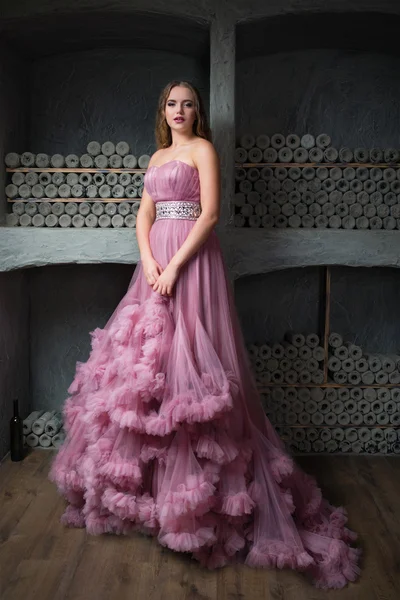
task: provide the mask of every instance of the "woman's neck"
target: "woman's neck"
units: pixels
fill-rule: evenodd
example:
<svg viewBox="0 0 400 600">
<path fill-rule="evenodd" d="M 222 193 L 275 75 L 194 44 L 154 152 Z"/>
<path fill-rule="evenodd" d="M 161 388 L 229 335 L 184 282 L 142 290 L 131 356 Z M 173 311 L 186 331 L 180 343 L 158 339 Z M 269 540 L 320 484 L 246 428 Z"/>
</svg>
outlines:
<svg viewBox="0 0 400 600">
<path fill-rule="evenodd" d="M 172 149 L 176 149 L 183 146 L 188 145 L 193 141 L 196 136 L 194 134 L 188 135 L 184 135 L 177 133 L 173 132 L 172 135 L 172 140 L 170 148 Z"/>
</svg>

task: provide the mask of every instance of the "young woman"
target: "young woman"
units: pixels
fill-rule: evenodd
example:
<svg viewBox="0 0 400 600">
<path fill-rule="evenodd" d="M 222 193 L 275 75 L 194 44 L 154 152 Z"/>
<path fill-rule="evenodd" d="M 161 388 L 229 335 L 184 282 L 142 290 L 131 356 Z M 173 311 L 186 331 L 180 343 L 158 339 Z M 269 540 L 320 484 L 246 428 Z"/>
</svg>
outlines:
<svg viewBox="0 0 400 600">
<path fill-rule="evenodd" d="M 307 572 L 316 586 L 327 588 L 342 587 L 357 578 L 360 550 L 349 545 L 357 536 L 346 527 L 346 510 L 328 504 L 314 480 L 295 464 L 264 413 L 250 367 L 219 242 L 214 229 L 219 217 L 220 187 L 219 160 L 212 144 L 203 105 L 197 90 L 188 82 L 173 81 L 161 92 L 156 121 L 157 152 L 152 156 L 145 178 L 145 186 L 137 221 L 137 235 L 141 258 L 127 291 L 104 328 L 92 331 L 92 349 L 87 363 L 79 363 L 63 410 L 67 437 L 52 465 L 50 476 L 69 503 L 62 521 L 69 526 L 85 527 L 90 534 L 142 532 L 156 536 L 159 542 L 173 550 L 187 552 L 209 569 L 240 561 L 252 567 L 287 567 Z"/>
</svg>

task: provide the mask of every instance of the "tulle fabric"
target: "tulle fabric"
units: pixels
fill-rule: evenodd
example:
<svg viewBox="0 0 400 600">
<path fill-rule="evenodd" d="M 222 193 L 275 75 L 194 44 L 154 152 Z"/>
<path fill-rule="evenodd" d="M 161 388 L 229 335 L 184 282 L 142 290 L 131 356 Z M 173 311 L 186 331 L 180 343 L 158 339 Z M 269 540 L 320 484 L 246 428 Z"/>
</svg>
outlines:
<svg viewBox="0 0 400 600">
<path fill-rule="evenodd" d="M 328 504 L 313 478 L 303 472 L 293 461 L 263 411 L 249 363 L 218 239 L 214 231 L 196 254 L 183 267 L 171 298 L 162 297 L 147 284 L 140 261 L 127 291 L 104 328 L 92 331 L 92 350 L 86 363 L 79 362 L 63 410 L 67 437 L 51 464 L 50 477 L 68 502 L 62 521 L 66 526 L 85 527 L 90 534 L 114 533 L 126 535 L 136 531 L 155 536 L 159 543 L 177 552 L 188 552 L 205 567 L 212 569 L 231 563 L 243 563 L 251 567 L 292 568 L 307 572 L 316 587 L 339 588 L 358 578 L 360 550 L 351 546 L 357 535 L 346 527 L 346 510 Z M 191 199 L 199 196 L 197 170 L 176 160 L 159 170 L 149 170 L 145 181 L 156 201 L 166 197 L 179 199 L 187 192 Z M 149 236 L 154 257 L 164 268 L 180 247 L 195 223 L 187 220 L 170 219 L 155 221 Z"/>
</svg>

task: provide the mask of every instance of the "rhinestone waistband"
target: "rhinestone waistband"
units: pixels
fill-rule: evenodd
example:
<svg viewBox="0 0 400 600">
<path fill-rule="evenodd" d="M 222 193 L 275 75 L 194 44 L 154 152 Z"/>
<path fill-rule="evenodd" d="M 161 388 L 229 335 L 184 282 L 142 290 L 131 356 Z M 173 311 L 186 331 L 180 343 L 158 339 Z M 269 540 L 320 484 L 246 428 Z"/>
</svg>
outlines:
<svg viewBox="0 0 400 600">
<path fill-rule="evenodd" d="M 182 219 L 195 220 L 201 215 L 201 208 L 199 202 L 183 201 L 162 201 L 156 203 L 156 220 L 165 219 Z"/>
</svg>

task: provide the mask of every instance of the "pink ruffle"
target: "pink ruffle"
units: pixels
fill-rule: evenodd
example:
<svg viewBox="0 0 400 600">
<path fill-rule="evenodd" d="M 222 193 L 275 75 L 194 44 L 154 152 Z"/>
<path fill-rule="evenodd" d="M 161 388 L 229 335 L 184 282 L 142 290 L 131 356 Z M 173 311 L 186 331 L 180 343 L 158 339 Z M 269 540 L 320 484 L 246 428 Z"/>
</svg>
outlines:
<svg viewBox="0 0 400 600">
<path fill-rule="evenodd" d="M 140 453 L 140 459 L 145 463 L 149 463 L 151 460 L 156 459 L 161 463 L 164 464 L 166 460 L 168 453 L 168 444 L 161 443 L 165 440 L 159 437 L 154 437 L 152 441 L 144 442 L 141 448 Z M 169 444 L 171 441 L 169 439 Z M 150 438 L 150 436 L 147 437 Z"/>
<path fill-rule="evenodd" d="M 213 436 L 206 434 L 199 437 L 196 442 L 195 449 L 197 456 L 206 458 L 218 464 L 227 464 L 234 460 L 239 455 L 239 450 L 235 444 L 231 441 L 225 431 L 221 430 L 221 432 Z"/>
<path fill-rule="evenodd" d="M 155 536 L 162 545 L 179 552 L 190 552 L 202 565 L 212 569 L 239 561 L 253 567 L 288 567 L 307 571 L 319 587 L 341 587 L 358 576 L 359 551 L 347 546 L 357 536 L 346 527 L 347 515 L 343 509 L 330 506 L 324 499 L 315 481 L 296 467 L 267 420 L 255 419 L 258 410 L 249 411 L 255 397 L 240 356 L 223 360 L 201 318 L 197 314 L 188 329 L 183 310 L 176 311 L 176 321 L 172 316 L 172 300 L 153 293 L 142 303 L 128 295 L 106 328 L 92 331 L 92 349 L 87 363 L 78 363 L 64 408 L 67 437 L 51 466 L 50 477 L 70 503 L 61 519 L 65 525 L 85 528 L 92 536 L 107 533 L 128 535 L 134 532 Z"/>
<path fill-rule="evenodd" d="M 233 529 L 231 533 L 224 543 L 224 549 L 227 555 L 231 557 L 244 548 L 246 541 L 244 537 L 240 535 Z"/>
<path fill-rule="evenodd" d="M 70 527 L 81 528 L 85 527 L 85 518 L 83 514 L 81 509 L 75 506 L 68 505 L 64 513 L 61 518 L 61 523 L 66 526 Z"/>
<path fill-rule="evenodd" d="M 141 524 L 143 524 L 146 528 L 155 530 L 159 530 L 159 522 L 157 516 L 157 508 L 153 498 L 146 492 L 146 493 L 141 496 L 138 496 L 136 501 L 138 509 L 138 518 Z"/>
<path fill-rule="evenodd" d="M 141 470 L 137 464 L 133 464 L 131 460 L 122 460 L 119 462 L 108 462 L 100 468 L 100 474 L 107 478 L 116 485 L 123 483 L 124 480 L 128 480 L 131 485 L 138 486 L 142 483 L 142 474 Z"/>
<path fill-rule="evenodd" d="M 317 587 L 325 589 L 332 588 L 342 588 L 350 581 L 355 581 L 361 572 L 358 563 L 362 554 L 361 549 L 353 548 L 349 547 L 343 540 L 325 538 L 324 540 L 321 536 L 305 531 L 301 531 L 301 538 L 306 548 L 315 559 L 314 564 L 310 570 L 314 585 Z"/>
<path fill-rule="evenodd" d="M 136 501 L 136 497 L 129 494 L 117 491 L 111 488 L 107 488 L 104 492 L 101 499 L 104 506 L 112 513 L 118 516 L 122 519 L 126 519 L 135 520 L 138 513 L 138 509 Z"/>
<path fill-rule="evenodd" d="M 158 541 L 163 545 L 180 552 L 192 552 L 204 546 L 208 546 L 214 543 L 216 540 L 215 534 L 211 528 L 201 527 L 194 533 L 182 532 L 162 534 L 158 536 Z"/>
<path fill-rule="evenodd" d="M 219 507 L 219 512 L 232 516 L 240 516 L 244 514 L 250 514 L 256 505 L 247 492 L 241 492 L 234 494 L 229 494 L 222 497 L 221 509 Z"/>
<path fill-rule="evenodd" d="M 72 469 L 59 469 L 57 476 L 58 483 L 62 489 L 69 489 L 73 491 L 81 491 L 84 487 L 84 479 L 78 474 L 76 470 Z"/>
<path fill-rule="evenodd" d="M 314 563 L 313 558 L 301 548 L 296 549 L 282 542 L 271 540 L 265 540 L 257 545 L 252 547 L 244 563 L 251 567 L 280 568 L 278 569 L 288 568 L 301 570 L 305 569 Z"/>
<path fill-rule="evenodd" d="M 215 418 L 223 412 L 231 410 L 233 406 L 231 397 L 229 391 L 222 391 L 221 395 L 205 395 L 199 402 L 194 394 L 184 393 L 175 397 L 173 401 L 168 405 L 167 412 L 167 418 L 170 417 L 172 422 L 176 424 L 184 422 L 192 423 L 209 421 Z"/>
<path fill-rule="evenodd" d="M 89 513 L 85 518 L 85 524 L 87 532 L 91 535 L 101 535 L 105 533 L 114 533 L 113 523 L 107 515 L 99 515 L 95 513 Z"/>
<path fill-rule="evenodd" d="M 277 482 L 280 482 L 292 473 L 294 468 L 293 461 L 289 456 L 282 453 L 280 453 L 272 459 L 270 463 L 273 474 Z"/>
<path fill-rule="evenodd" d="M 319 511 L 314 513 L 308 518 L 303 521 L 303 526 L 310 532 L 334 539 L 341 539 L 347 542 L 351 542 L 357 540 L 357 534 L 346 527 L 345 526 L 348 520 L 346 510 L 342 507 L 333 508 L 327 503 L 321 501 Z"/>
<path fill-rule="evenodd" d="M 110 417 L 111 421 L 121 427 L 125 427 L 133 431 L 141 433 L 145 433 L 146 429 L 145 422 L 143 416 L 137 412 L 133 410 L 125 409 L 123 407 L 119 407 L 110 412 Z"/>
<path fill-rule="evenodd" d="M 159 509 L 158 517 L 161 526 L 164 527 L 174 525 L 182 515 L 185 515 L 190 512 L 194 512 L 201 508 L 206 508 L 208 511 L 214 504 L 213 492 L 216 488 L 206 480 L 195 489 L 168 493 L 165 498 L 162 505 Z"/>
</svg>

